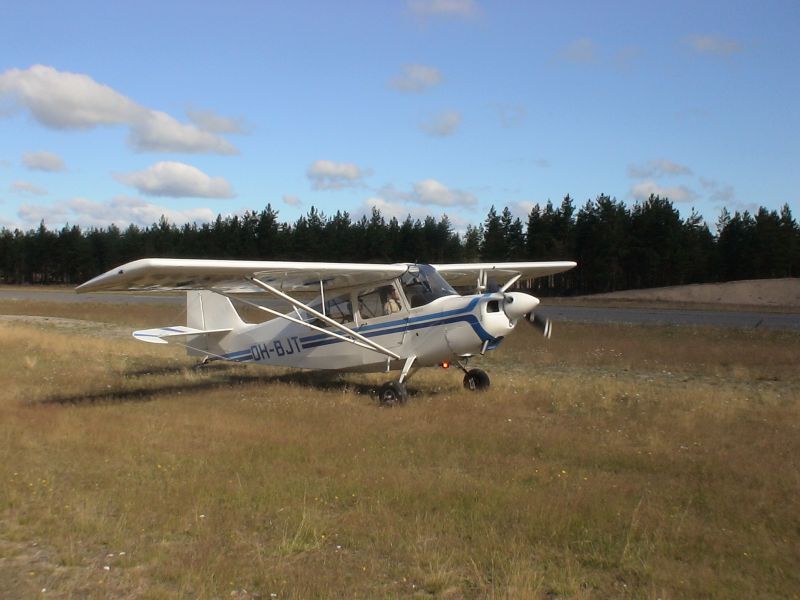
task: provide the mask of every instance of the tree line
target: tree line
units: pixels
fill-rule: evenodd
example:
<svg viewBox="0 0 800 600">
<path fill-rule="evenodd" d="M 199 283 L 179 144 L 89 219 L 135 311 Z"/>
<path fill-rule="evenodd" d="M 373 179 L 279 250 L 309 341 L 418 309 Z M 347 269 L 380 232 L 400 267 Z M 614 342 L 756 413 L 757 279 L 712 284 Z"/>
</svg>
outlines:
<svg viewBox="0 0 800 600">
<path fill-rule="evenodd" d="M 143 257 L 167 257 L 355 262 L 425 262 L 429 263 L 540 260 L 576 260 L 579 266 L 570 272 L 534 282 L 538 293 L 582 294 L 626 289 L 756 278 L 800 277 L 800 230 L 787 204 L 779 212 L 762 207 L 755 213 L 722 210 L 713 235 L 703 217 L 694 210 L 684 219 L 670 200 L 655 195 L 632 206 L 602 194 L 577 208 L 569 195 L 558 205 L 535 206 L 525 220 L 513 216 L 507 207 L 498 212 L 493 206 L 482 224 L 468 226 L 464 233 L 456 232 L 448 217 L 417 219 L 386 219 L 376 207 L 370 215 L 355 219 L 342 210 L 329 217 L 313 207 L 294 223 L 282 222 L 269 203 L 263 210 L 217 218 L 211 223 L 174 224 L 163 217 L 148 228 L 130 224 L 124 231 L 116 226 L 83 229 L 75 224 L 51 231 L 43 224 L 28 231 L 0 229 L 0 281 L 7 283 L 77 284 L 123 263 Z"/>
</svg>

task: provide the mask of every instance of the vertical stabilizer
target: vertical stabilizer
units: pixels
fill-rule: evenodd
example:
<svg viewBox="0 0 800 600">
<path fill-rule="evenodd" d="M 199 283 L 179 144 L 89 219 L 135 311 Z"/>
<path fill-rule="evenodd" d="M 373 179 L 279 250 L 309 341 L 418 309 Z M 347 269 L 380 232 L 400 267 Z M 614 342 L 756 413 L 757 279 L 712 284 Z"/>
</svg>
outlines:
<svg viewBox="0 0 800 600">
<path fill-rule="evenodd" d="M 187 291 L 187 327 L 203 330 L 230 329 L 236 329 L 245 325 L 235 309 L 230 299 L 214 292 L 204 290 L 200 291 Z"/>
</svg>

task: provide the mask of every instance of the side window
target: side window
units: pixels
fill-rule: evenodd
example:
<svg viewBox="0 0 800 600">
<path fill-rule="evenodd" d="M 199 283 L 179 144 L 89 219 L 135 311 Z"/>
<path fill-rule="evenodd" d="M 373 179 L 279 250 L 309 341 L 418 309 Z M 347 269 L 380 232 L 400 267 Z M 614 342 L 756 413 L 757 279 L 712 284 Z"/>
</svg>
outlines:
<svg viewBox="0 0 800 600">
<path fill-rule="evenodd" d="M 326 301 L 326 315 L 332 319 L 340 323 L 348 323 L 353 321 L 353 312 L 349 294 L 337 297 L 336 297 Z"/>
<path fill-rule="evenodd" d="M 386 285 L 376 288 L 372 288 L 364 291 L 358 295 L 358 305 L 360 317 L 364 320 L 388 315 L 402 310 L 398 292 L 393 285 Z"/>
<path fill-rule="evenodd" d="M 324 312 L 320 303 L 319 300 L 310 306 L 315 310 L 321 312 L 338 323 L 345 324 L 353 321 L 353 311 L 349 293 L 330 298 L 326 298 Z M 311 318 L 310 323 L 322 327 L 328 327 L 331 326 L 320 319 L 309 315 Z"/>
</svg>

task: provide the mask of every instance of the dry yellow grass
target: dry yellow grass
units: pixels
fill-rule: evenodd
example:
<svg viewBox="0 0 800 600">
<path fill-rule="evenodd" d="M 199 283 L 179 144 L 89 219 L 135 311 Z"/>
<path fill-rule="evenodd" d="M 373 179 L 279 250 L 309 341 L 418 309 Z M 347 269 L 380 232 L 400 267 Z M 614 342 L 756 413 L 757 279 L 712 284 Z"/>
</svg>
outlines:
<svg viewBox="0 0 800 600">
<path fill-rule="evenodd" d="M 328 376 L 219 364 L 198 373 L 178 350 L 75 330 L 25 323 L 0 323 L 0 558 L 0 597 L 32 597 L 42 592 L 57 597 L 205 598 L 424 597 L 459 598 L 603 598 L 790 597 L 800 591 L 800 435 L 798 421 L 800 336 L 787 333 L 559 324 L 553 341 L 545 345 L 532 330 L 520 331 L 483 362 L 494 378 L 490 394 L 463 392 L 458 371 L 424 370 L 411 381 L 411 402 L 401 409 L 381 410 L 369 392 L 383 376 Z M 41 312 L 142 327 L 174 321 L 175 308 L 103 306 L 87 315 L 83 306 L 41 307 Z"/>
</svg>

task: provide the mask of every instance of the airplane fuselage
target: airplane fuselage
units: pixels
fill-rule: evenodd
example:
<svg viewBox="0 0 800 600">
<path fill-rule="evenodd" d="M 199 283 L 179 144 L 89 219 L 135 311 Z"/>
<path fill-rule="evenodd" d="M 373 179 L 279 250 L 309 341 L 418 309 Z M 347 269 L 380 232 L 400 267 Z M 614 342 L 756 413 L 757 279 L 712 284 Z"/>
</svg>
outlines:
<svg viewBox="0 0 800 600">
<path fill-rule="evenodd" d="M 399 360 L 310 329 L 305 326 L 282 319 L 276 319 L 235 329 L 208 348 L 209 352 L 226 360 L 279 366 L 348 371 L 386 371 L 402 368 L 408 356 L 416 356 L 416 366 L 430 366 L 495 348 L 515 325 L 498 306 L 498 302 L 492 294 L 441 297 L 426 305 L 403 312 L 365 320 L 349 326 L 353 331 L 370 339 L 400 356 Z"/>
</svg>

